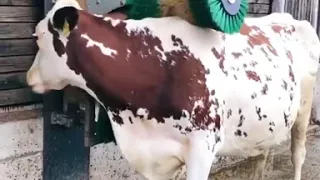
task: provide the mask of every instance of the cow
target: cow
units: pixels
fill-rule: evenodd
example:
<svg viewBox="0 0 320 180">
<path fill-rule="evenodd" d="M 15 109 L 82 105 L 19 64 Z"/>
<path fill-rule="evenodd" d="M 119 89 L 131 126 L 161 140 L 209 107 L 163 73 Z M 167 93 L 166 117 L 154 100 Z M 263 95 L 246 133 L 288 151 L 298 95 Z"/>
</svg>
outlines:
<svg viewBox="0 0 320 180">
<path fill-rule="evenodd" d="M 247 157 L 263 154 L 264 158 L 258 161 L 252 179 L 260 179 L 264 177 L 263 172 L 269 150 L 273 146 L 291 137 L 292 162 L 294 167 L 294 180 L 301 180 L 301 169 L 305 160 L 306 150 L 305 146 L 307 129 L 310 116 L 320 52 L 320 44 L 316 32 L 308 21 L 297 21 L 289 15 L 276 13 L 260 18 L 246 18 L 241 31 L 232 35 L 206 28 L 197 27 L 178 17 L 146 18 L 139 20 L 126 19 L 120 16 L 102 16 L 89 13 L 81 9 L 75 0 L 59 0 L 41 21 L 37 24 L 34 35 L 39 48 L 32 65 L 27 73 L 27 83 L 35 93 L 43 94 L 52 90 L 60 90 L 69 85 L 81 88 L 93 97 L 106 110 L 111 122 L 116 141 L 123 155 L 134 168 L 150 180 L 168 180 L 181 166 L 186 165 L 187 180 L 207 180 L 213 162 L 220 156 L 238 156 Z"/>
</svg>

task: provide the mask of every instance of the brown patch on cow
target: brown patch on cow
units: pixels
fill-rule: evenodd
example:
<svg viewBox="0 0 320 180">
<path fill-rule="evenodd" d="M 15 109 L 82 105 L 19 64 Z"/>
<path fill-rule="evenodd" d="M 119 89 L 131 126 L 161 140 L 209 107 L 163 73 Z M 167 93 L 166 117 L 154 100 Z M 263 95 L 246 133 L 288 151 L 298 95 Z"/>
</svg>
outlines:
<svg viewBox="0 0 320 180">
<path fill-rule="evenodd" d="M 250 48 L 248 47 L 243 50 L 244 52 L 249 54 L 252 55 L 252 52 Z"/>
<path fill-rule="evenodd" d="M 266 50 L 264 49 L 266 48 L 261 47 L 260 50 L 264 53 L 265 57 L 269 60 L 268 61 L 272 62 L 272 57 L 271 59 L 270 54 L 268 54 Z"/>
<path fill-rule="evenodd" d="M 240 117 L 238 127 L 241 127 L 242 126 L 245 119 L 245 118 L 241 113 Z"/>
<path fill-rule="evenodd" d="M 266 95 L 268 90 L 268 85 L 266 84 L 265 83 L 261 91 L 262 95 Z"/>
<path fill-rule="evenodd" d="M 173 127 L 178 129 L 180 132 L 182 130 L 182 126 L 178 124 L 174 125 L 173 126 Z"/>
<path fill-rule="evenodd" d="M 252 99 L 255 99 L 257 97 L 257 93 L 253 93 L 251 96 Z"/>
<path fill-rule="evenodd" d="M 256 107 L 256 112 L 258 116 L 258 120 L 261 121 L 262 120 L 261 109 L 260 107 Z"/>
<path fill-rule="evenodd" d="M 211 93 L 210 93 L 213 97 L 215 94 L 215 90 L 211 90 Z"/>
<path fill-rule="evenodd" d="M 295 82 L 295 78 L 292 70 L 292 68 L 289 64 L 289 76 L 292 82 Z"/>
<path fill-rule="evenodd" d="M 221 127 L 221 119 L 220 115 L 216 114 L 214 120 L 215 124 L 215 128 L 220 129 Z"/>
<path fill-rule="evenodd" d="M 238 129 L 238 130 L 235 131 L 235 136 L 242 136 L 242 131 Z"/>
<path fill-rule="evenodd" d="M 280 85 L 285 89 L 283 90 L 287 90 L 288 85 L 286 81 L 283 80 L 283 85 Z"/>
<path fill-rule="evenodd" d="M 288 116 L 285 112 L 283 113 L 285 122 L 285 126 L 288 127 L 289 125 L 288 121 L 289 115 Z"/>
<path fill-rule="evenodd" d="M 273 128 L 270 127 L 269 130 L 271 132 L 273 132 Z"/>
<path fill-rule="evenodd" d="M 233 76 L 236 81 L 238 79 L 236 75 L 234 74 Z"/>
<path fill-rule="evenodd" d="M 185 131 L 189 133 L 193 131 L 192 130 L 190 127 L 186 127 L 185 130 Z"/>
<path fill-rule="evenodd" d="M 164 118 L 173 116 L 174 119 L 180 119 L 183 115 L 181 110 L 185 110 L 194 115 L 191 120 L 195 129 L 207 129 L 209 124 L 215 124 L 218 129 L 220 126 L 220 116 L 210 117 L 210 107 L 215 103 L 209 100 L 209 90 L 204 83 L 198 83 L 199 80 L 205 83 L 205 68 L 199 60 L 190 51 L 180 38 L 172 34 L 171 38 L 173 45 L 177 46 L 179 50 L 164 51 L 161 41 L 158 37 L 153 36 L 149 29 L 146 27 L 128 32 L 125 21 L 121 21 L 114 27 L 110 20 L 106 21 L 100 18 L 83 11 L 79 11 L 79 17 L 78 28 L 72 31 L 68 38 L 66 50 L 68 56 L 67 65 L 77 74 L 81 74 L 87 82 L 87 86 L 93 91 L 106 107 L 109 110 L 116 114 L 124 110 L 128 109 L 136 113 L 138 108 L 145 108 L 149 110 L 148 119 L 154 118 L 160 123 L 164 123 Z M 117 52 L 111 56 L 105 56 L 97 46 L 86 47 L 88 41 L 80 36 L 85 33 L 92 39 Z M 193 114 L 191 113 L 196 101 L 201 101 L 204 106 L 198 106 Z M 120 124 L 124 123 L 117 119 L 112 119 Z M 186 128 L 185 131 L 192 131 Z M 165 59 L 162 58 L 165 53 Z M 175 65 L 171 66 L 174 61 Z"/>
<path fill-rule="evenodd" d="M 124 124 L 123 119 L 118 115 L 120 114 L 113 114 L 113 116 L 112 120 L 119 124 Z"/>
<path fill-rule="evenodd" d="M 277 34 L 281 34 L 282 31 L 283 33 L 291 35 L 294 31 L 295 33 L 295 27 L 291 25 L 290 26 L 286 25 L 277 24 L 273 24 L 271 27 L 273 31 Z"/>
<path fill-rule="evenodd" d="M 271 76 L 267 76 L 266 74 L 266 81 L 271 81 L 272 80 Z"/>
<path fill-rule="evenodd" d="M 251 61 L 250 64 L 250 66 L 254 67 L 259 63 L 256 61 Z"/>
<path fill-rule="evenodd" d="M 247 24 L 243 24 L 243 25 L 239 33 L 248 37 L 248 43 L 251 48 L 253 48 L 256 46 L 266 45 L 269 51 L 275 55 L 276 56 L 278 56 L 278 54 L 274 47 L 272 45 L 268 37 L 267 36 L 259 27 L 255 26 L 248 26 Z"/>
<path fill-rule="evenodd" d="M 290 93 L 289 97 L 292 102 L 293 99 L 293 95 L 294 94 Z"/>
<path fill-rule="evenodd" d="M 235 59 L 238 59 L 241 55 L 242 57 L 242 53 L 238 52 L 233 52 L 231 53 Z"/>
<path fill-rule="evenodd" d="M 212 51 L 214 55 L 217 59 L 218 61 L 219 59 L 219 66 L 221 70 L 222 70 L 225 75 L 227 75 L 227 73 L 224 68 L 226 67 L 224 67 L 225 55 L 225 48 L 223 48 L 219 53 L 218 50 L 216 48 L 212 48 Z"/>
<path fill-rule="evenodd" d="M 291 62 L 292 64 L 293 60 L 293 57 L 291 51 L 287 50 L 286 53 L 287 56 Z"/>
<path fill-rule="evenodd" d="M 175 35 L 171 35 L 171 39 L 173 43 L 174 46 L 183 46 L 183 43 L 181 39 L 176 37 Z"/>
<path fill-rule="evenodd" d="M 128 18 L 127 14 L 123 13 L 122 13 L 120 9 L 115 9 L 115 10 L 103 15 L 104 17 L 108 17 L 119 20 L 124 20 Z"/>
<path fill-rule="evenodd" d="M 245 71 L 247 76 L 249 80 L 253 80 L 259 82 L 261 81 L 259 76 L 258 76 L 256 72 L 248 70 L 246 71 Z"/>
<path fill-rule="evenodd" d="M 232 115 L 232 110 L 230 108 L 227 112 L 227 118 L 229 119 Z"/>
<path fill-rule="evenodd" d="M 243 134 L 246 138 L 248 136 L 246 132 L 243 132 Z"/>
</svg>

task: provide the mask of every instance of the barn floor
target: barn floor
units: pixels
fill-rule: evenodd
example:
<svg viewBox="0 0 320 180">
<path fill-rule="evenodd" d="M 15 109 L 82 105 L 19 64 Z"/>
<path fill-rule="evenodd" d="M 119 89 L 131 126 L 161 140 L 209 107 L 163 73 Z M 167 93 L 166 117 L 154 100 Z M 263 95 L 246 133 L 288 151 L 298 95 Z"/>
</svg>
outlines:
<svg viewBox="0 0 320 180">
<path fill-rule="evenodd" d="M 291 162 L 291 154 L 289 148 L 290 147 L 288 142 L 287 142 L 273 150 L 271 154 L 268 159 L 268 162 L 266 168 L 265 180 L 288 180 L 292 179 L 293 169 Z M 302 174 L 302 180 L 320 180 L 320 132 L 318 127 L 309 133 L 307 145 L 307 155 Z M 254 160 L 250 161 L 241 161 L 237 162 L 230 166 L 218 169 L 213 171 L 210 179 L 221 180 L 246 180 L 251 179 L 252 174 L 254 165 L 255 165 Z"/>
</svg>

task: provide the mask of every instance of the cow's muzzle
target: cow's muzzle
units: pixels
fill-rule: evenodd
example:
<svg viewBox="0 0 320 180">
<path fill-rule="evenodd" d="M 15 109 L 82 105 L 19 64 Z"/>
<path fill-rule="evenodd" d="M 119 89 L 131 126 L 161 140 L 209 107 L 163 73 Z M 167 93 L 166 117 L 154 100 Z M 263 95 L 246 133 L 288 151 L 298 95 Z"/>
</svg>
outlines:
<svg viewBox="0 0 320 180">
<path fill-rule="evenodd" d="M 40 76 L 39 70 L 37 68 L 33 68 L 28 71 L 26 75 L 26 81 L 29 87 L 30 86 L 32 88 L 33 92 L 40 94 L 47 92 L 47 90 L 44 85 Z"/>
</svg>

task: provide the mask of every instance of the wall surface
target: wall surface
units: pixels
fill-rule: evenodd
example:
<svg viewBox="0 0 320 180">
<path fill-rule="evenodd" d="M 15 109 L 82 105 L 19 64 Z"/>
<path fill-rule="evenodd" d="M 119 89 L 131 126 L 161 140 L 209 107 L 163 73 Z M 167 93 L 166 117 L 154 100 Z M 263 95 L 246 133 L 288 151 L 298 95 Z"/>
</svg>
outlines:
<svg viewBox="0 0 320 180">
<path fill-rule="evenodd" d="M 249 4 L 249 8 L 248 15 L 251 16 L 257 17 L 266 15 L 270 13 L 271 4 L 271 0 L 248 0 Z"/>
<path fill-rule="evenodd" d="M 26 72 L 31 65 L 37 49 L 35 41 L 32 35 L 34 31 L 35 24 L 39 21 L 42 16 L 42 10 L 43 8 L 41 0 L 1 0 L 0 3 L 0 106 L 14 105 L 19 104 L 37 102 L 41 101 L 41 97 L 33 93 L 29 87 L 28 89 L 25 79 Z"/>
</svg>

